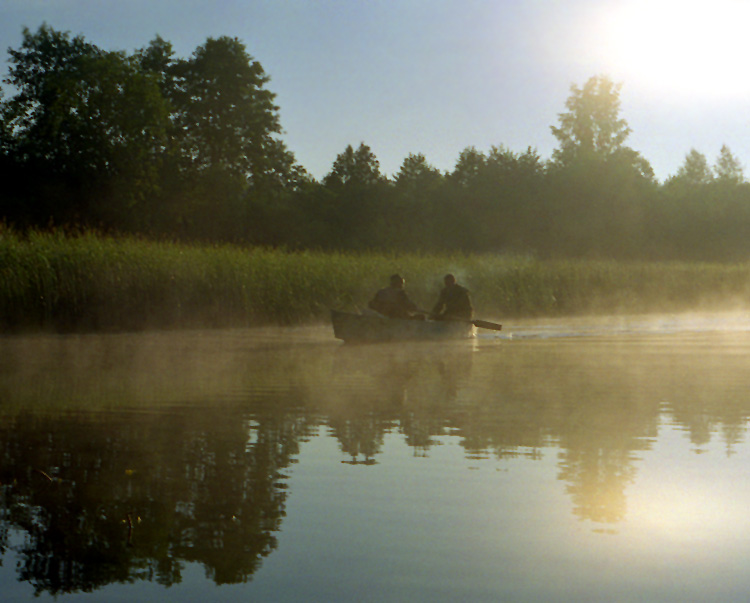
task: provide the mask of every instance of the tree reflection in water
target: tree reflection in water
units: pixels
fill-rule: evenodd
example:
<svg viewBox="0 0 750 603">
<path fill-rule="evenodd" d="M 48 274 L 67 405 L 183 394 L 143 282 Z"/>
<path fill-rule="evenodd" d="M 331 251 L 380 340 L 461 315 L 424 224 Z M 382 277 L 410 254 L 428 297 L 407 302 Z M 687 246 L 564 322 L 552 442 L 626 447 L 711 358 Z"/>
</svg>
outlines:
<svg viewBox="0 0 750 603">
<path fill-rule="evenodd" d="M 276 536 L 285 514 L 287 473 L 299 456 L 300 444 L 324 428 L 338 441 L 344 462 L 365 469 L 382 459 L 388 435 L 400 437 L 418 456 L 426 456 L 448 437 L 456 438 L 468 459 L 541 459 L 545 450 L 555 450 L 558 473 L 578 518 L 611 527 L 627 516 L 626 489 L 635 479 L 639 456 L 651 447 L 664 414 L 683 427 L 696 447 L 722 433 L 729 453 L 743 435 L 749 410 L 746 396 L 750 383 L 742 356 L 663 354 L 649 345 L 619 348 L 606 345 L 534 344 L 478 348 L 473 344 L 439 347 L 412 345 L 240 348 L 223 355 L 191 343 L 169 362 L 160 346 L 149 352 L 160 359 L 158 377 L 145 377 L 150 356 L 130 361 L 121 349 L 95 356 L 81 370 L 99 375 L 96 385 L 82 386 L 75 366 L 68 364 L 52 378 L 60 354 L 29 370 L 20 361 L 0 373 L 0 388 L 5 398 L 0 425 L 0 555 L 13 548 L 18 557 L 18 579 L 31 583 L 36 591 L 55 595 L 147 579 L 166 586 L 180 583 L 186 563 L 197 562 L 215 584 L 248 582 L 277 544 Z M 13 532 L 24 534 L 23 543 L 10 547 Z M 124 386 L 138 374 L 138 387 Z M 65 348 L 64 359 L 77 351 Z"/>
<path fill-rule="evenodd" d="M 110 583 L 150 579 L 167 586 L 180 582 L 184 562 L 199 561 L 216 584 L 244 582 L 257 570 L 261 559 L 276 549 L 275 536 L 283 517 L 286 496 L 283 471 L 291 463 L 307 425 L 303 417 L 263 416 L 249 422 L 236 413 L 191 412 L 183 409 L 179 412 L 145 413 L 39 416 L 22 414 L 0 428 L 4 461 L 0 480 L 4 485 L 3 537 L 6 547 L 9 527 L 22 530 L 27 537 L 19 549 L 19 579 L 32 583 L 36 591 L 56 594 L 91 590 Z"/>
<path fill-rule="evenodd" d="M 459 388 L 465 385 L 471 371 L 472 346 L 460 344 L 446 347 L 418 346 L 395 347 L 390 345 L 361 347 L 343 346 L 336 355 L 332 371 L 344 379 L 339 379 L 336 396 L 330 396 L 322 401 L 332 435 L 339 440 L 342 451 L 351 457 L 350 463 L 374 464 L 374 456 L 380 452 L 385 434 L 395 430 L 404 435 L 407 444 L 414 448 L 415 454 L 424 456 L 429 448 L 436 443 L 435 437 L 449 434 L 448 407 L 456 401 Z"/>
</svg>

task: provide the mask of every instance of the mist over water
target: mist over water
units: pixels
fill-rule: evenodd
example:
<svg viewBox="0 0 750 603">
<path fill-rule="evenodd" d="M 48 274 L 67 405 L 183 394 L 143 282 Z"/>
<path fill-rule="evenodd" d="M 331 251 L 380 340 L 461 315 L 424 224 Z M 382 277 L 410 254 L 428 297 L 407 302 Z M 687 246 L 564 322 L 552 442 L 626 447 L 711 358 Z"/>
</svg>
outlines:
<svg viewBox="0 0 750 603">
<path fill-rule="evenodd" d="M 750 587 L 742 562 L 750 551 L 743 539 L 750 488 L 745 477 L 748 460 L 750 318 L 738 313 L 583 318 L 505 323 L 503 332 L 481 332 L 475 340 L 442 344 L 346 345 L 334 339 L 329 326 L 281 329 L 158 332 L 130 334 L 7 337 L 0 339 L 0 555 L 0 588 L 14 601 L 54 595 L 64 601 L 87 597 L 174 600 L 354 600 L 369 596 L 378 600 L 729 600 Z"/>
</svg>

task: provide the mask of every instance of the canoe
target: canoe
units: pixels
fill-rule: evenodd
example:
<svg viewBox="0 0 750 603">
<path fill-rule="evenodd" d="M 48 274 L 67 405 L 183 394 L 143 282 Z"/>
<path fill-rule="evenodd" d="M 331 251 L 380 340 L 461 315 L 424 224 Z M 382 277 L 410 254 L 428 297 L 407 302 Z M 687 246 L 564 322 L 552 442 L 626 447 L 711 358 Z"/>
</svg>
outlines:
<svg viewBox="0 0 750 603">
<path fill-rule="evenodd" d="M 475 333 L 474 325 L 468 321 L 440 321 L 392 319 L 377 315 L 357 314 L 332 310 L 331 315 L 334 333 L 335 337 L 346 342 L 373 342 L 419 340 L 461 339 L 473 337 Z"/>
</svg>

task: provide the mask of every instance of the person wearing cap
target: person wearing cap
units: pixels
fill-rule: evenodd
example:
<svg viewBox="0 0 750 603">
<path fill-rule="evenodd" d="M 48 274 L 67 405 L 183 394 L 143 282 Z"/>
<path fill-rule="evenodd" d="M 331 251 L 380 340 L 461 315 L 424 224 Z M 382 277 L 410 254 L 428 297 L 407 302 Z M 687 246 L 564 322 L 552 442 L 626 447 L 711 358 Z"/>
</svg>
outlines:
<svg viewBox="0 0 750 603">
<path fill-rule="evenodd" d="M 454 275 L 448 273 L 444 278 L 444 287 L 439 294 L 439 298 L 430 315 L 431 320 L 471 320 L 473 315 L 473 308 L 470 297 L 469 291 L 464 287 L 458 284 Z"/>
<path fill-rule="evenodd" d="M 410 319 L 414 318 L 419 319 L 424 317 L 416 305 L 409 298 L 404 289 L 405 285 L 405 280 L 400 274 L 395 274 L 390 277 L 390 285 L 378 291 L 368 305 L 369 308 L 389 318 Z"/>
</svg>

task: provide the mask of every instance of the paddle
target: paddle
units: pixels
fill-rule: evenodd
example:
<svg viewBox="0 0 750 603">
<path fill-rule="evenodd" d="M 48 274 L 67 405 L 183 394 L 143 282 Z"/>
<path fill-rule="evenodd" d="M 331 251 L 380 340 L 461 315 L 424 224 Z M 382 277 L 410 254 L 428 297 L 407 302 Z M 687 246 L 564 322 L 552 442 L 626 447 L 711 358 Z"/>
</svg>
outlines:
<svg viewBox="0 0 750 603">
<path fill-rule="evenodd" d="M 502 325 L 500 324 L 478 319 L 474 320 L 467 320 L 456 318 L 445 317 L 443 320 L 448 320 L 456 322 L 460 322 L 469 323 L 473 324 L 475 327 L 498 331 L 502 330 Z M 424 310 L 418 310 L 418 312 L 429 316 L 431 314 Z"/>
<path fill-rule="evenodd" d="M 468 322 L 471 322 L 475 327 L 482 328 L 499 331 L 502 330 L 502 326 L 503 325 L 483 320 L 472 320 Z"/>
</svg>

